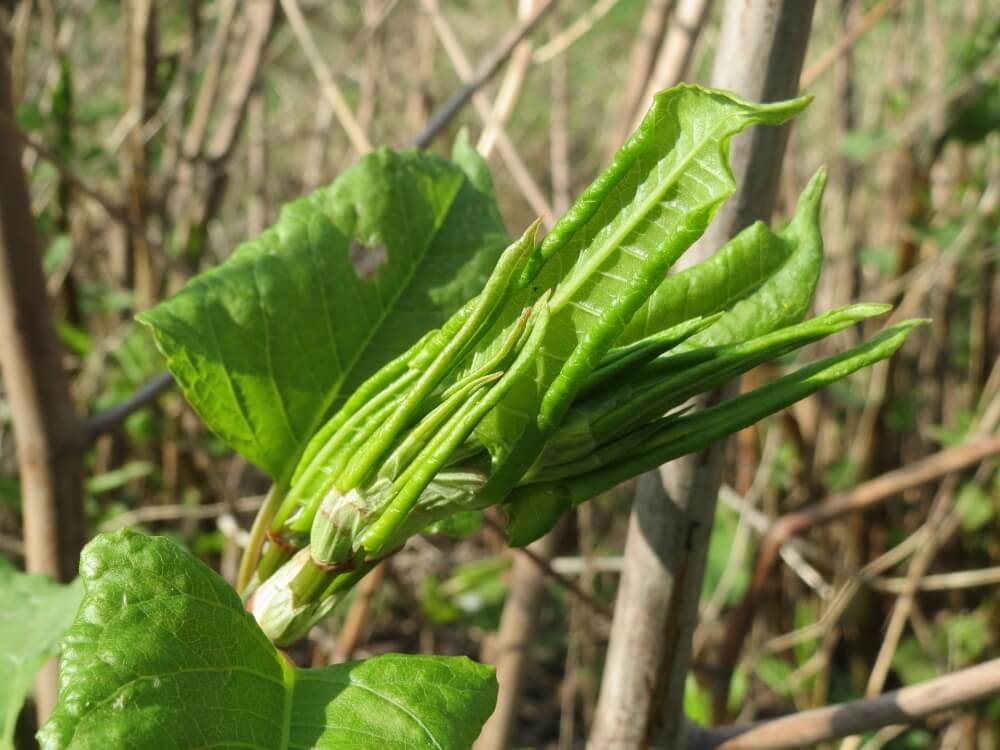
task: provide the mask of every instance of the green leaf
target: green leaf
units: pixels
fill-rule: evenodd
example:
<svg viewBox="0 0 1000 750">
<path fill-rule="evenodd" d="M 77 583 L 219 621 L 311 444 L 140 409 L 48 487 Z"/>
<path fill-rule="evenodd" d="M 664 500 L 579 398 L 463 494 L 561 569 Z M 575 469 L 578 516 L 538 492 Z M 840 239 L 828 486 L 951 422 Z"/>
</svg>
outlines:
<svg viewBox="0 0 1000 750">
<path fill-rule="evenodd" d="M 767 334 L 802 320 L 811 306 L 823 264 L 823 243 L 820 224 L 821 201 L 827 180 L 826 169 L 819 169 L 802 192 L 795 212 L 789 224 L 776 235 L 774 242 L 789 248 L 783 262 L 763 280 L 759 287 L 730 306 L 719 321 L 687 342 L 687 347 L 733 344 Z M 734 264 L 753 263 L 752 256 L 747 255 L 733 259 Z M 727 276 L 725 283 L 733 284 L 737 273 Z"/>
<path fill-rule="evenodd" d="M 692 674 L 688 674 L 685 681 L 684 702 L 684 712 L 690 720 L 702 726 L 710 726 L 712 722 L 712 695 L 709 689 L 700 685 L 696 677 Z"/>
<path fill-rule="evenodd" d="M 759 658 L 755 664 L 755 670 L 759 678 L 773 691 L 777 694 L 786 697 L 791 695 L 792 691 L 791 679 L 793 671 L 792 666 L 779 657 L 768 655 Z"/>
<path fill-rule="evenodd" d="M 483 194 L 495 198 L 495 189 L 488 163 L 471 143 L 467 129 L 462 128 L 458 133 L 454 142 L 451 157 L 453 162 L 461 168 L 474 187 Z"/>
<path fill-rule="evenodd" d="M 89 477 L 85 483 L 85 489 L 89 494 L 97 495 L 122 488 L 130 482 L 148 476 L 157 469 L 152 463 L 143 461 L 131 461 L 111 471 Z"/>
<path fill-rule="evenodd" d="M 478 292 L 508 240 L 490 188 L 478 172 L 470 179 L 476 162 L 464 153 L 461 166 L 424 152 L 380 150 L 366 156 L 332 184 L 284 207 L 278 223 L 254 240 L 243 244 L 220 266 L 193 279 L 178 295 L 138 317 L 153 328 L 157 343 L 186 396 L 212 430 L 281 483 L 286 482 L 306 442 L 346 396 L 388 360 L 400 354 Z"/>
<path fill-rule="evenodd" d="M 712 407 L 689 414 L 667 416 L 620 440 L 598 449 L 580 461 L 594 467 L 589 473 L 584 465 L 565 464 L 565 478 L 525 485 L 517 488 L 507 500 L 508 532 L 512 546 L 524 546 L 548 531 L 566 508 L 583 502 L 631 477 L 641 474 L 677 457 L 702 450 L 718 440 L 785 408 L 793 403 L 858 370 L 893 355 L 903 343 L 912 329 L 926 321 L 912 320 L 890 327 L 868 341 L 841 354 L 810 364 L 750 392 L 726 400 Z"/>
<path fill-rule="evenodd" d="M 610 488 L 622 480 L 612 481 L 611 476 L 635 476 L 676 457 L 701 450 L 716 441 L 786 407 L 828 385 L 894 354 L 914 328 L 926 322 L 922 320 L 909 320 L 886 329 L 872 339 L 845 352 L 810 364 L 754 390 L 692 414 L 665 417 L 650 430 L 641 448 L 618 456 L 613 446 L 606 452 L 622 462 L 594 471 L 594 479 L 599 479 L 597 492 Z M 578 502 L 587 499 L 591 494 L 586 476 L 577 476 L 568 481 Z"/>
<path fill-rule="evenodd" d="M 730 311 L 712 328 L 691 339 L 689 346 L 735 343 L 801 320 L 809 308 L 822 267 L 823 246 L 819 223 L 821 199 L 826 182 L 826 171 L 821 169 L 810 181 L 801 196 L 793 218 L 787 227 L 776 233 L 763 222 L 756 222 L 742 231 L 711 257 L 663 281 L 645 306 L 637 312 L 617 343 L 626 344 L 698 316 L 706 316 L 722 311 Z"/>
<path fill-rule="evenodd" d="M 990 522 L 994 517 L 996 513 L 993 500 L 990 494 L 977 484 L 970 482 L 963 485 L 959 491 L 956 506 L 956 512 L 961 522 L 962 527 L 965 532 L 970 533 L 977 531 Z"/>
<path fill-rule="evenodd" d="M 462 658 L 390 655 L 321 669 L 297 669 L 272 646 L 225 581 L 173 542 L 125 530 L 96 538 L 84 551 L 80 568 L 86 594 L 79 614 L 66 639 L 63 654 L 59 705 L 39 736 L 43 748 L 139 748 L 178 750 L 212 747 L 276 749 L 317 748 L 324 750 L 382 750 L 405 747 L 420 750 L 468 750 L 495 705 L 496 685 L 492 669 Z"/>
<path fill-rule="evenodd" d="M 791 325 L 741 343 L 724 346 L 703 347 L 685 354 L 669 355 L 638 368 L 624 383 L 609 392 L 599 393 L 596 398 L 575 406 L 566 422 L 571 427 L 569 448 L 583 443 L 583 450 L 590 451 L 614 438 L 629 434 L 696 395 L 721 386 L 733 378 L 764 362 L 777 358 L 889 309 L 887 305 L 857 304 L 831 311 L 805 322 Z M 560 439 L 565 429 L 561 427 L 547 444 L 543 458 L 552 458 L 547 464 L 563 464 L 571 457 Z M 586 425 L 586 434 L 590 439 L 589 447 L 577 434 L 581 422 Z M 733 329 L 751 330 L 752 325 L 736 321 Z M 729 335 L 732 329 L 722 329 L 719 338 Z M 690 362 L 694 355 L 702 362 Z M 674 363 L 682 359 L 683 366 Z M 534 475 L 546 472 L 535 470 Z"/>
<path fill-rule="evenodd" d="M 549 430 L 556 426 L 587 378 L 664 277 L 668 268 L 704 231 L 719 205 L 733 192 L 735 185 L 727 159 L 730 137 L 752 124 L 780 124 L 808 105 L 808 98 L 763 105 L 751 104 L 726 93 L 693 86 L 681 86 L 659 93 L 641 126 L 617 154 L 613 163 L 585 192 L 547 236 L 524 274 L 525 293 L 514 297 L 511 308 L 498 325 L 510 324 L 529 300 L 551 288 L 551 322 L 536 367 L 519 380 L 501 404 L 476 431 L 499 464 L 483 495 L 489 500 L 502 500 L 535 459 Z"/>
<path fill-rule="evenodd" d="M 56 653 L 59 640 L 70 625 L 79 606 L 83 587 L 77 582 L 68 585 L 58 584 L 43 576 L 24 574 L 11 567 L 0 566 L 0 598 L 8 604 L 0 613 L 0 671 L 0 748 L 13 748 L 13 735 L 17 717 L 38 671 L 48 659 Z"/>
</svg>

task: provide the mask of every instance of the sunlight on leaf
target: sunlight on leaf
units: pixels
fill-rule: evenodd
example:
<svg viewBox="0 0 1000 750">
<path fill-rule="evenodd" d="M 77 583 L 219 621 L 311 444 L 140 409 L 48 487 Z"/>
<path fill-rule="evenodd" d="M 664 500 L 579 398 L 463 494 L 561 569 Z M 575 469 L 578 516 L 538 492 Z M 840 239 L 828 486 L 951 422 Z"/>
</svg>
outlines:
<svg viewBox="0 0 1000 750">
<path fill-rule="evenodd" d="M 382 750 L 405 747 L 417 750 L 468 750 L 494 706 L 497 688 L 492 668 L 462 658 L 391 655 L 319 669 L 297 669 L 274 648 L 224 580 L 170 540 L 125 530 L 97 537 L 83 552 L 81 571 L 85 593 L 80 612 L 64 643 L 59 707 L 39 735 L 44 750 L 131 747 L 168 750 L 211 746 L 280 750 L 312 747 L 321 750 Z"/>
</svg>

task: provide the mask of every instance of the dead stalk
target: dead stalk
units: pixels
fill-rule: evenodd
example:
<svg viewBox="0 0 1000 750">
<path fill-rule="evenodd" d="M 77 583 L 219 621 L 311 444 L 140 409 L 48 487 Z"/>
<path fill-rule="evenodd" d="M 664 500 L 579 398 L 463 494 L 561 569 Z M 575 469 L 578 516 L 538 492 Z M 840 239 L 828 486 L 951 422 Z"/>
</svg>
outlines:
<svg viewBox="0 0 1000 750">
<path fill-rule="evenodd" d="M 690 65 L 695 46 L 712 6 L 712 0 L 678 0 L 667 29 L 666 35 L 644 93 L 633 116 L 631 127 L 632 131 L 638 127 L 645 110 L 657 92 L 684 79 Z"/>
<path fill-rule="evenodd" d="M 490 103 L 477 88 L 471 95 L 472 103 L 484 125 L 495 129 L 498 149 L 520 190 L 534 212 L 543 217 L 547 225 L 551 226 L 554 221 L 554 214 L 547 200 L 503 126 L 495 119 Z M 440 41 L 456 71 L 468 87 L 476 77 L 472 66 L 451 26 L 438 7 L 437 0 L 421 0 L 421 5 L 429 16 Z M 543 8 L 551 7 L 554 3 L 550 0 Z M 539 15 L 536 10 L 535 18 Z"/>
<path fill-rule="evenodd" d="M 911 725 L 922 718 L 980 701 L 1000 693 L 1000 658 L 870 699 L 865 699 L 808 711 L 746 727 L 692 728 L 686 750 L 776 750 L 804 747 L 854 734 L 896 725 Z"/>
<path fill-rule="evenodd" d="M 792 538 L 815 526 L 873 506 L 912 488 L 976 464 L 1000 451 L 1000 435 L 993 435 L 968 444 L 941 451 L 912 465 L 895 470 L 862 484 L 847 492 L 834 495 L 812 506 L 784 516 L 771 529 L 761 542 L 750 585 L 742 601 L 729 616 L 726 628 L 727 636 L 721 651 L 722 666 L 727 674 L 734 668 L 744 644 L 765 585 L 769 581 L 780 548 Z M 720 694 L 728 694 L 728 677 L 719 688 Z"/>
<path fill-rule="evenodd" d="M 281 6 L 313 72 L 320 84 L 321 91 L 348 137 L 357 154 L 363 154 L 372 150 L 372 146 L 366 134 L 359 123 L 336 81 L 332 72 L 315 42 L 299 6 L 297 0 L 280 0 Z"/>
<path fill-rule="evenodd" d="M 684 731 L 683 698 L 710 531 L 721 479 L 722 444 L 702 453 L 672 463 L 662 468 L 666 496 L 657 486 L 660 480 L 654 473 L 642 478 L 633 507 L 625 553 L 626 561 L 619 594 L 597 716 L 588 747 L 595 750 L 637 750 L 657 738 L 675 744 Z M 768 5 L 731 0 L 723 8 L 723 24 L 713 76 L 713 85 L 734 91 L 753 101 L 772 101 L 794 96 L 806 47 L 814 3 L 791 0 Z M 753 128 L 733 140 L 730 158 L 740 189 L 722 207 L 704 237 L 684 257 L 684 265 L 701 261 L 752 220 L 769 218 L 774 203 L 788 129 L 784 128 Z M 648 592 L 625 584 L 632 581 L 659 581 L 661 585 Z"/>
<path fill-rule="evenodd" d="M 504 125 L 508 122 L 513 112 L 524 85 L 530 65 L 532 45 L 531 40 L 525 39 L 517 44 L 512 51 L 505 75 L 493 106 L 493 119 L 497 124 Z M 496 128 L 488 124 L 481 134 L 476 148 L 483 156 L 488 158 L 496 142 Z M 537 0 L 518 0 L 518 20 L 522 23 L 533 15 L 539 4 Z"/>
<path fill-rule="evenodd" d="M 28 189 L 21 166 L 21 149 L 11 124 L 13 115 L 6 43 L 0 34 L 0 111 L 6 116 L 0 119 L 0 200 L 0 365 L 12 415 L 22 495 L 27 571 L 47 575 L 64 582 L 74 579 L 85 536 L 82 478 L 82 430 L 70 394 L 62 359 L 63 355 L 49 311 L 34 216 L 31 211 Z M 55 662 L 51 662 L 40 674 L 37 691 L 38 720 L 45 721 L 55 704 L 57 695 Z"/>
<path fill-rule="evenodd" d="M 609 160 L 629 135 L 635 120 L 648 107 L 643 100 L 663 40 L 668 18 L 674 6 L 674 0 L 648 0 L 640 21 L 635 40 L 632 46 L 629 68 L 622 100 L 620 106 L 621 113 L 617 128 L 608 143 L 606 156 Z"/>
<path fill-rule="evenodd" d="M 500 627 L 487 659 L 496 665 L 499 690 L 496 709 L 485 725 L 473 750 L 504 750 L 508 747 L 511 733 L 516 721 L 519 696 L 530 644 L 537 626 L 547 580 L 542 570 L 527 555 L 516 555 L 510 577 L 507 597 L 503 610 Z M 528 546 L 535 558 L 547 561 L 551 560 L 558 544 L 559 528 Z"/>
</svg>

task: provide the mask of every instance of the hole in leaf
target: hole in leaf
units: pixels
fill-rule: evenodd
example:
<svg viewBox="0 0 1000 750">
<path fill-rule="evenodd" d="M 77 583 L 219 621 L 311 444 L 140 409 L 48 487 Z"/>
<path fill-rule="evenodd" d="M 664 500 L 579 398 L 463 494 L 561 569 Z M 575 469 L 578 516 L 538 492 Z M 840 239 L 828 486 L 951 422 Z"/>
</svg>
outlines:
<svg viewBox="0 0 1000 750">
<path fill-rule="evenodd" d="M 378 271 L 388 260 L 387 249 L 384 244 L 368 247 L 353 239 L 349 248 L 349 259 L 355 272 L 360 279 L 368 280 L 374 277 Z"/>
</svg>

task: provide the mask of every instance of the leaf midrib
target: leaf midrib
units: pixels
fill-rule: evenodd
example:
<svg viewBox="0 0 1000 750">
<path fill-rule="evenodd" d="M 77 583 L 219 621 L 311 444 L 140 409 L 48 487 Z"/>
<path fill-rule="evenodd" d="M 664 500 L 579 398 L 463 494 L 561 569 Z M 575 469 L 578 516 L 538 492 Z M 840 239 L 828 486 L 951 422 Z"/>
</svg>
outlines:
<svg viewBox="0 0 1000 750">
<path fill-rule="evenodd" d="M 708 130 L 703 138 L 698 141 L 687 156 L 683 158 L 656 190 L 644 201 L 640 204 L 640 210 L 633 212 L 621 227 L 610 235 L 601 248 L 591 253 L 589 258 L 577 267 L 581 269 L 557 289 L 550 304 L 553 314 L 562 309 L 569 299 L 603 263 L 640 222 L 662 199 L 663 195 L 677 183 L 684 171 L 717 133 L 731 119 L 732 115 L 723 117 L 715 127 Z"/>
</svg>

